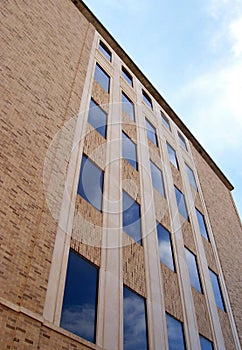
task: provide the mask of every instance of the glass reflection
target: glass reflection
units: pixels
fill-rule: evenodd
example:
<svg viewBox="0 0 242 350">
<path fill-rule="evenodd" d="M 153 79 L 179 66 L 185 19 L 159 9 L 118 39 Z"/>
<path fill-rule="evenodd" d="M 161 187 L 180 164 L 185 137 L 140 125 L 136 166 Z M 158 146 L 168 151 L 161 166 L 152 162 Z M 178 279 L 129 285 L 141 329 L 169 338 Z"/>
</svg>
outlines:
<svg viewBox="0 0 242 350">
<path fill-rule="evenodd" d="M 122 68 L 122 75 L 124 78 L 128 83 L 132 88 L 133 86 L 133 81 L 132 77 L 127 70 L 123 67 Z"/>
<path fill-rule="evenodd" d="M 213 343 L 204 337 L 200 335 L 200 340 L 201 350 L 212 350 L 214 349 L 213 344 Z"/>
<path fill-rule="evenodd" d="M 99 45 L 99 49 L 110 62 L 111 62 L 111 53 L 110 51 L 105 44 L 101 41 L 100 41 Z"/>
<path fill-rule="evenodd" d="M 175 151 L 168 142 L 167 145 L 167 147 L 169 159 L 172 164 L 178 169 L 178 164 L 176 156 L 176 152 Z"/>
<path fill-rule="evenodd" d="M 97 209 L 100 211 L 102 210 L 102 201 L 103 179 L 103 171 L 100 169 L 91 161 L 83 154 L 81 167 L 78 188 L 78 194 L 80 195 Z"/>
<path fill-rule="evenodd" d="M 177 186 L 174 186 L 176 197 L 178 209 L 180 214 L 187 220 L 189 220 L 189 219 L 188 215 L 185 201 L 183 193 L 179 191 L 176 187 Z"/>
<path fill-rule="evenodd" d="M 183 331 L 183 327 L 182 323 L 170 315 L 166 313 L 166 319 L 168 338 L 169 350 L 185 350 L 185 344 Z"/>
<path fill-rule="evenodd" d="M 122 92 L 122 108 L 125 113 L 129 116 L 131 120 L 134 120 L 134 105 L 130 99 Z"/>
<path fill-rule="evenodd" d="M 194 174 L 192 169 L 186 164 L 185 163 L 186 167 L 188 176 L 190 184 L 197 190 L 197 186 Z"/>
<path fill-rule="evenodd" d="M 161 224 L 157 223 L 157 233 L 158 237 L 159 251 L 160 261 L 170 268 L 170 269 L 174 271 L 175 270 L 174 265 L 172 249 L 171 242 L 170 234 Z"/>
<path fill-rule="evenodd" d="M 221 308 L 224 312 L 225 310 L 225 309 L 222 295 L 219 283 L 218 277 L 213 271 L 209 269 L 211 282 L 212 284 L 214 294 L 217 306 Z"/>
<path fill-rule="evenodd" d="M 140 244 L 141 244 L 141 233 L 140 212 L 140 205 L 134 200 L 124 191 L 123 192 L 123 230 L 128 234 L 136 241 Z"/>
<path fill-rule="evenodd" d="M 91 99 L 90 104 L 88 116 L 88 121 L 105 139 L 106 137 L 106 121 L 107 117 L 105 112 L 100 108 L 93 99 Z"/>
<path fill-rule="evenodd" d="M 123 131 L 122 134 L 122 150 L 123 156 L 137 171 L 138 167 L 136 155 L 136 145 Z"/>
<path fill-rule="evenodd" d="M 105 91 L 109 92 L 110 78 L 105 71 L 101 68 L 99 64 L 96 64 L 95 72 L 94 75 L 94 79 L 103 87 Z"/>
<path fill-rule="evenodd" d="M 191 285 L 201 293 L 202 293 L 202 290 L 199 275 L 197 264 L 196 257 L 193 253 L 186 248 L 185 249 L 186 257 L 188 268 Z"/>
<path fill-rule="evenodd" d="M 150 160 L 151 173 L 152 179 L 152 183 L 155 189 L 164 197 L 165 197 L 165 193 L 164 188 L 163 178 L 161 170 L 151 161 Z"/>
<path fill-rule="evenodd" d="M 208 240 L 208 235 L 205 223 L 204 217 L 197 208 L 196 210 L 197 220 L 198 220 L 200 231 L 203 236 Z"/>
<path fill-rule="evenodd" d="M 161 112 L 162 120 L 163 123 L 168 130 L 171 131 L 171 129 L 169 121 L 167 117 Z"/>
<path fill-rule="evenodd" d="M 94 343 L 95 342 L 96 322 L 97 290 L 98 282 L 98 268 L 84 259 L 78 254 L 71 250 L 69 256 L 65 288 L 60 326 L 65 329 Z"/>
<path fill-rule="evenodd" d="M 148 349 L 147 335 L 146 316 L 146 306 L 145 299 L 132 291 L 128 288 L 124 286 L 124 346 L 124 350 L 144 350 Z"/>
<path fill-rule="evenodd" d="M 158 143 L 157 138 L 156 131 L 152 124 L 146 119 L 146 126 L 147 136 L 155 145 L 156 146 L 158 147 Z"/>
</svg>

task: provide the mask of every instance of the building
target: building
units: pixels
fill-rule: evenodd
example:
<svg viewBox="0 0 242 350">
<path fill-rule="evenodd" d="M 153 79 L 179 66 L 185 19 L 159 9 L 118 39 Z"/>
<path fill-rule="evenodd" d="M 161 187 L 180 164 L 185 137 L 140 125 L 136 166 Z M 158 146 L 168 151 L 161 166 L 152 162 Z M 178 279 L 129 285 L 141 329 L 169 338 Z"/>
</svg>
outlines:
<svg viewBox="0 0 242 350">
<path fill-rule="evenodd" d="M 148 349 L 196 349 L 241 350 L 242 333 L 241 224 L 231 195 L 232 185 L 172 109 L 87 7 L 79 0 L 12 1 L 2 0 L 1 5 L 2 56 L 1 151 L 1 211 L 1 281 L 0 296 L 1 324 L 0 349 Z"/>
</svg>

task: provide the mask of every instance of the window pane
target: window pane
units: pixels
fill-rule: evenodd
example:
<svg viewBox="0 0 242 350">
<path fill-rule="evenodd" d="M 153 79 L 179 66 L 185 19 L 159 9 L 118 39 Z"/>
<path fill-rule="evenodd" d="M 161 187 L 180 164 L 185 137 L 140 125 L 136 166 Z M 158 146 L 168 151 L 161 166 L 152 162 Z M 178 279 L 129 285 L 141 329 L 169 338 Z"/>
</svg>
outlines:
<svg viewBox="0 0 242 350">
<path fill-rule="evenodd" d="M 143 90 L 142 91 L 143 99 L 146 104 L 152 109 L 153 109 L 153 108 L 152 104 L 151 99 L 147 93 Z"/>
<path fill-rule="evenodd" d="M 186 150 L 187 150 L 187 147 L 184 137 L 178 132 L 179 141 L 182 147 Z"/>
<path fill-rule="evenodd" d="M 124 316 L 123 314 L 124 320 L 124 350 L 144 350 L 148 349 L 147 333 L 146 316 L 146 303 L 144 298 L 132 291 L 128 288 L 124 286 Z"/>
<path fill-rule="evenodd" d="M 99 45 L 99 49 L 110 62 L 111 60 L 111 53 L 107 46 L 101 41 L 100 41 Z"/>
<path fill-rule="evenodd" d="M 78 189 L 78 194 L 81 196 L 97 209 L 101 212 L 102 206 L 102 202 L 103 180 L 103 171 L 99 168 L 83 154 L 79 180 Z"/>
<path fill-rule="evenodd" d="M 106 122 L 107 116 L 105 112 L 100 108 L 93 99 L 91 99 L 88 116 L 88 121 L 105 139 L 106 137 Z"/>
<path fill-rule="evenodd" d="M 123 156 L 137 171 L 138 167 L 136 155 L 136 145 L 123 131 L 122 134 L 122 148 Z"/>
<path fill-rule="evenodd" d="M 140 211 L 140 205 L 124 191 L 123 192 L 123 230 L 128 234 L 136 241 L 140 244 L 141 244 L 141 232 Z"/>
<path fill-rule="evenodd" d="M 170 162 L 178 169 L 178 164 L 176 156 L 176 152 L 175 151 L 168 142 L 167 144 L 167 148 Z"/>
<path fill-rule="evenodd" d="M 127 70 L 123 67 L 122 68 L 122 75 L 129 84 L 129 85 L 133 87 L 133 81 L 132 77 Z"/>
<path fill-rule="evenodd" d="M 167 117 L 161 112 L 162 120 L 163 123 L 168 130 L 171 131 L 171 129 L 169 121 Z"/>
<path fill-rule="evenodd" d="M 186 167 L 188 176 L 190 184 L 197 190 L 197 187 L 195 177 L 193 172 L 191 168 L 186 164 L 185 163 Z"/>
<path fill-rule="evenodd" d="M 186 257 L 189 273 L 189 274 L 191 285 L 201 293 L 202 293 L 201 283 L 200 280 L 197 264 L 196 257 L 191 251 L 186 248 L 185 249 Z"/>
<path fill-rule="evenodd" d="M 108 92 L 109 92 L 110 78 L 107 74 L 100 66 L 99 64 L 96 64 L 95 74 L 94 75 L 94 79 Z"/>
<path fill-rule="evenodd" d="M 158 223 L 157 226 L 157 233 L 158 237 L 159 251 L 160 261 L 170 268 L 170 269 L 174 271 L 175 270 L 174 265 L 172 248 L 170 234 L 162 225 Z"/>
<path fill-rule="evenodd" d="M 129 116 L 131 120 L 134 120 L 134 105 L 132 101 L 128 98 L 124 92 L 122 92 L 122 108 L 125 113 Z"/>
<path fill-rule="evenodd" d="M 180 214 L 187 220 L 189 220 L 189 219 L 188 215 L 185 201 L 184 196 L 176 187 L 177 186 L 174 186 L 175 190 L 176 197 L 178 209 Z"/>
<path fill-rule="evenodd" d="M 224 312 L 225 310 L 225 309 L 222 295 L 219 283 L 218 277 L 213 271 L 209 269 L 211 281 L 215 298 L 217 306 L 221 308 Z"/>
<path fill-rule="evenodd" d="M 185 350 L 185 344 L 183 331 L 183 327 L 182 323 L 173 317 L 166 313 L 166 319 L 168 338 L 168 342 L 169 350 Z"/>
<path fill-rule="evenodd" d="M 146 125 L 147 137 L 154 143 L 156 147 L 158 147 L 158 143 L 157 139 L 156 130 L 150 122 L 146 119 Z"/>
<path fill-rule="evenodd" d="M 201 234 L 208 240 L 208 235 L 205 222 L 204 217 L 197 208 L 196 210 L 197 218 L 198 221 Z"/>
<path fill-rule="evenodd" d="M 98 269 L 93 265 L 71 250 L 69 256 L 66 279 L 60 326 L 65 329 L 94 343 L 95 342 L 96 322 L 97 299 L 98 277 Z"/>
<path fill-rule="evenodd" d="M 201 350 L 212 350 L 214 349 L 213 344 L 213 343 L 204 337 L 200 335 L 200 340 Z"/>
<path fill-rule="evenodd" d="M 163 178 L 161 170 L 151 161 L 150 162 L 151 171 L 152 183 L 154 187 L 161 195 L 165 197 L 165 193 L 164 188 Z"/>
</svg>

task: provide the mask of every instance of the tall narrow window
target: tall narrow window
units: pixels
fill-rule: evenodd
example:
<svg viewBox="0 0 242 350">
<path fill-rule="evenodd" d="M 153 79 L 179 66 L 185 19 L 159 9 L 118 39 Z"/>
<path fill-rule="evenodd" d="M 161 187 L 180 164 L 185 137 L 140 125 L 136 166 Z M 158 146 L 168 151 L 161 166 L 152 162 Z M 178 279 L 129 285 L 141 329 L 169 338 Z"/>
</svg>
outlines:
<svg viewBox="0 0 242 350">
<path fill-rule="evenodd" d="M 178 130 L 178 135 L 179 141 L 182 147 L 187 151 L 187 147 L 186 142 L 184 138 Z"/>
<path fill-rule="evenodd" d="M 105 139 L 106 137 L 106 130 L 107 116 L 106 114 L 96 102 L 92 99 L 91 99 L 88 116 L 88 121 Z"/>
<path fill-rule="evenodd" d="M 157 233 L 158 237 L 159 251 L 160 261 L 167 266 L 172 270 L 175 271 L 174 265 L 173 254 L 171 239 L 170 234 L 161 224 L 157 223 Z"/>
<path fill-rule="evenodd" d="M 148 349 L 147 329 L 146 312 L 146 302 L 144 298 L 134 292 L 125 285 L 123 290 L 124 296 L 124 308 L 123 313 L 124 335 L 124 350 L 133 350 L 140 349 L 144 350 Z"/>
<path fill-rule="evenodd" d="M 213 350 L 214 348 L 213 343 L 206 338 L 200 335 L 199 338 L 200 338 L 200 342 L 201 350 Z"/>
<path fill-rule="evenodd" d="M 78 194 L 83 197 L 83 198 L 100 211 L 102 210 L 102 201 L 103 183 L 103 179 L 104 175 L 102 170 L 98 167 L 88 158 L 83 154 L 82 160 L 79 180 L 78 187 Z"/>
<path fill-rule="evenodd" d="M 175 186 L 174 187 L 176 196 L 177 204 L 179 212 L 185 219 L 189 221 L 189 218 L 185 201 L 183 193 Z"/>
<path fill-rule="evenodd" d="M 136 145 L 123 131 L 122 133 L 122 150 L 123 156 L 137 171 L 138 169 L 137 158 Z"/>
<path fill-rule="evenodd" d="M 201 234 L 202 234 L 208 241 L 209 239 L 206 226 L 203 214 L 201 214 L 201 212 L 197 209 L 195 207 L 196 211 L 197 219 L 198 221 Z"/>
<path fill-rule="evenodd" d="M 152 102 L 150 97 L 143 89 L 142 92 L 143 99 L 147 106 L 151 108 L 152 109 L 153 109 Z"/>
<path fill-rule="evenodd" d="M 167 142 L 167 148 L 170 162 L 178 169 L 178 164 L 175 150 L 173 149 L 171 145 Z"/>
<path fill-rule="evenodd" d="M 63 328 L 91 342 L 95 343 L 96 329 L 97 301 L 98 279 L 98 268 L 94 265 L 83 258 L 78 254 L 71 250 L 70 249 L 67 271 L 64 295 L 61 318 L 60 325 Z"/>
<path fill-rule="evenodd" d="M 217 306 L 224 311 L 225 311 L 224 303 L 220 286 L 219 281 L 217 274 L 213 272 L 213 271 L 209 269 L 211 282 L 212 284 L 214 294 Z"/>
<path fill-rule="evenodd" d="M 201 293 L 202 293 L 202 291 L 200 279 L 199 274 L 196 257 L 191 251 L 186 248 L 185 249 L 186 257 L 188 268 L 191 285 Z"/>
<path fill-rule="evenodd" d="M 197 190 L 197 186 L 193 170 L 185 163 L 187 171 L 188 177 L 190 183 L 193 187 L 196 191 Z"/>
<path fill-rule="evenodd" d="M 122 75 L 124 78 L 128 83 L 132 88 L 133 86 L 133 80 L 131 74 L 125 69 L 126 68 L 122 66 Z"/>
<path fill-rule="evenodd" d="M 125 113 L 130 117 L 130 119 L 134 121 L 135 117 L 134 119 L 134 105 L 133 103 L 127 96 L 123 91 L 122 93 L 122 108 Z"/>
<path fill-rule="evenodd" d="M 175 318 L 167 313 L 166 314 L 166 320 L 168 339 L 168 346 L 169 350 L 185 350 L 185 341 L 184 337 L 183 324 Z"/>
<path fill-rule="evenodd" d="M 123 192 L 123 212 L 122 210 L 123 216 L 122 214 L 123 220 L 123 230 L 136 241 L 140 244 L 141 244 L 141 224 L 140 205 L 131 197 L 124 191 Z"/>
<path fill-rule="evenodd" d="M 99 43 L 99 49 L 110 62 L 111 62 L 111 52 L 105 44 L 101 41 Z"/>
<path fill-rule="evenodd" d="M 110 83 L 110 78 L 108 74 L 104 71 L 98 63 L 96 63 L 95 74 L 94 73 L 94 78 L 103 88 L 103 89 L 109 93 Z"/>
<path fill-rule="evenodd" d="M 147 120 L 149 119 L 146 119 L 146 125 L 147 137 L 153 142 L 156 147 L 158 147 L 158 142 L 157 137 L 156 130 L 152 124 Z"/>
<path fill-rule="evenodd" d="M 171 131 L 170 123 L 167 117 L 161 112 L 162 120 L 162 122 L 166 128 L 170 131 Z"/>
<path fill-rule="evenodd" d="M 151 160 L 150 162 L 151 174 L 153 187 L 164 197 L 165 197 L 165 192 L 164 187 L 163 176 L 161 171 Z"/>
</svg>

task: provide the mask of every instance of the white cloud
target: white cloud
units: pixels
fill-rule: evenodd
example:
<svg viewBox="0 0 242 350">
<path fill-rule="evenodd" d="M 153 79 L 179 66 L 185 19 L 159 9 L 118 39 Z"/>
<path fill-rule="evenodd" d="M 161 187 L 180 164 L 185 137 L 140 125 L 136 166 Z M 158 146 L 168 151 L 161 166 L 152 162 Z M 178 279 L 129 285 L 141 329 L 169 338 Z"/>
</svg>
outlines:
<svg viewBox="0 0 242 350">
<path fill-rule="evenodd" d="M 235 56 L 236 57 L 240 57 L 242 54 L 242 16 L 238 18 L 231 22 L 229 27 L 230 29 L 230 34 L 233 41 L 232 49 Z"/>
</svg>

